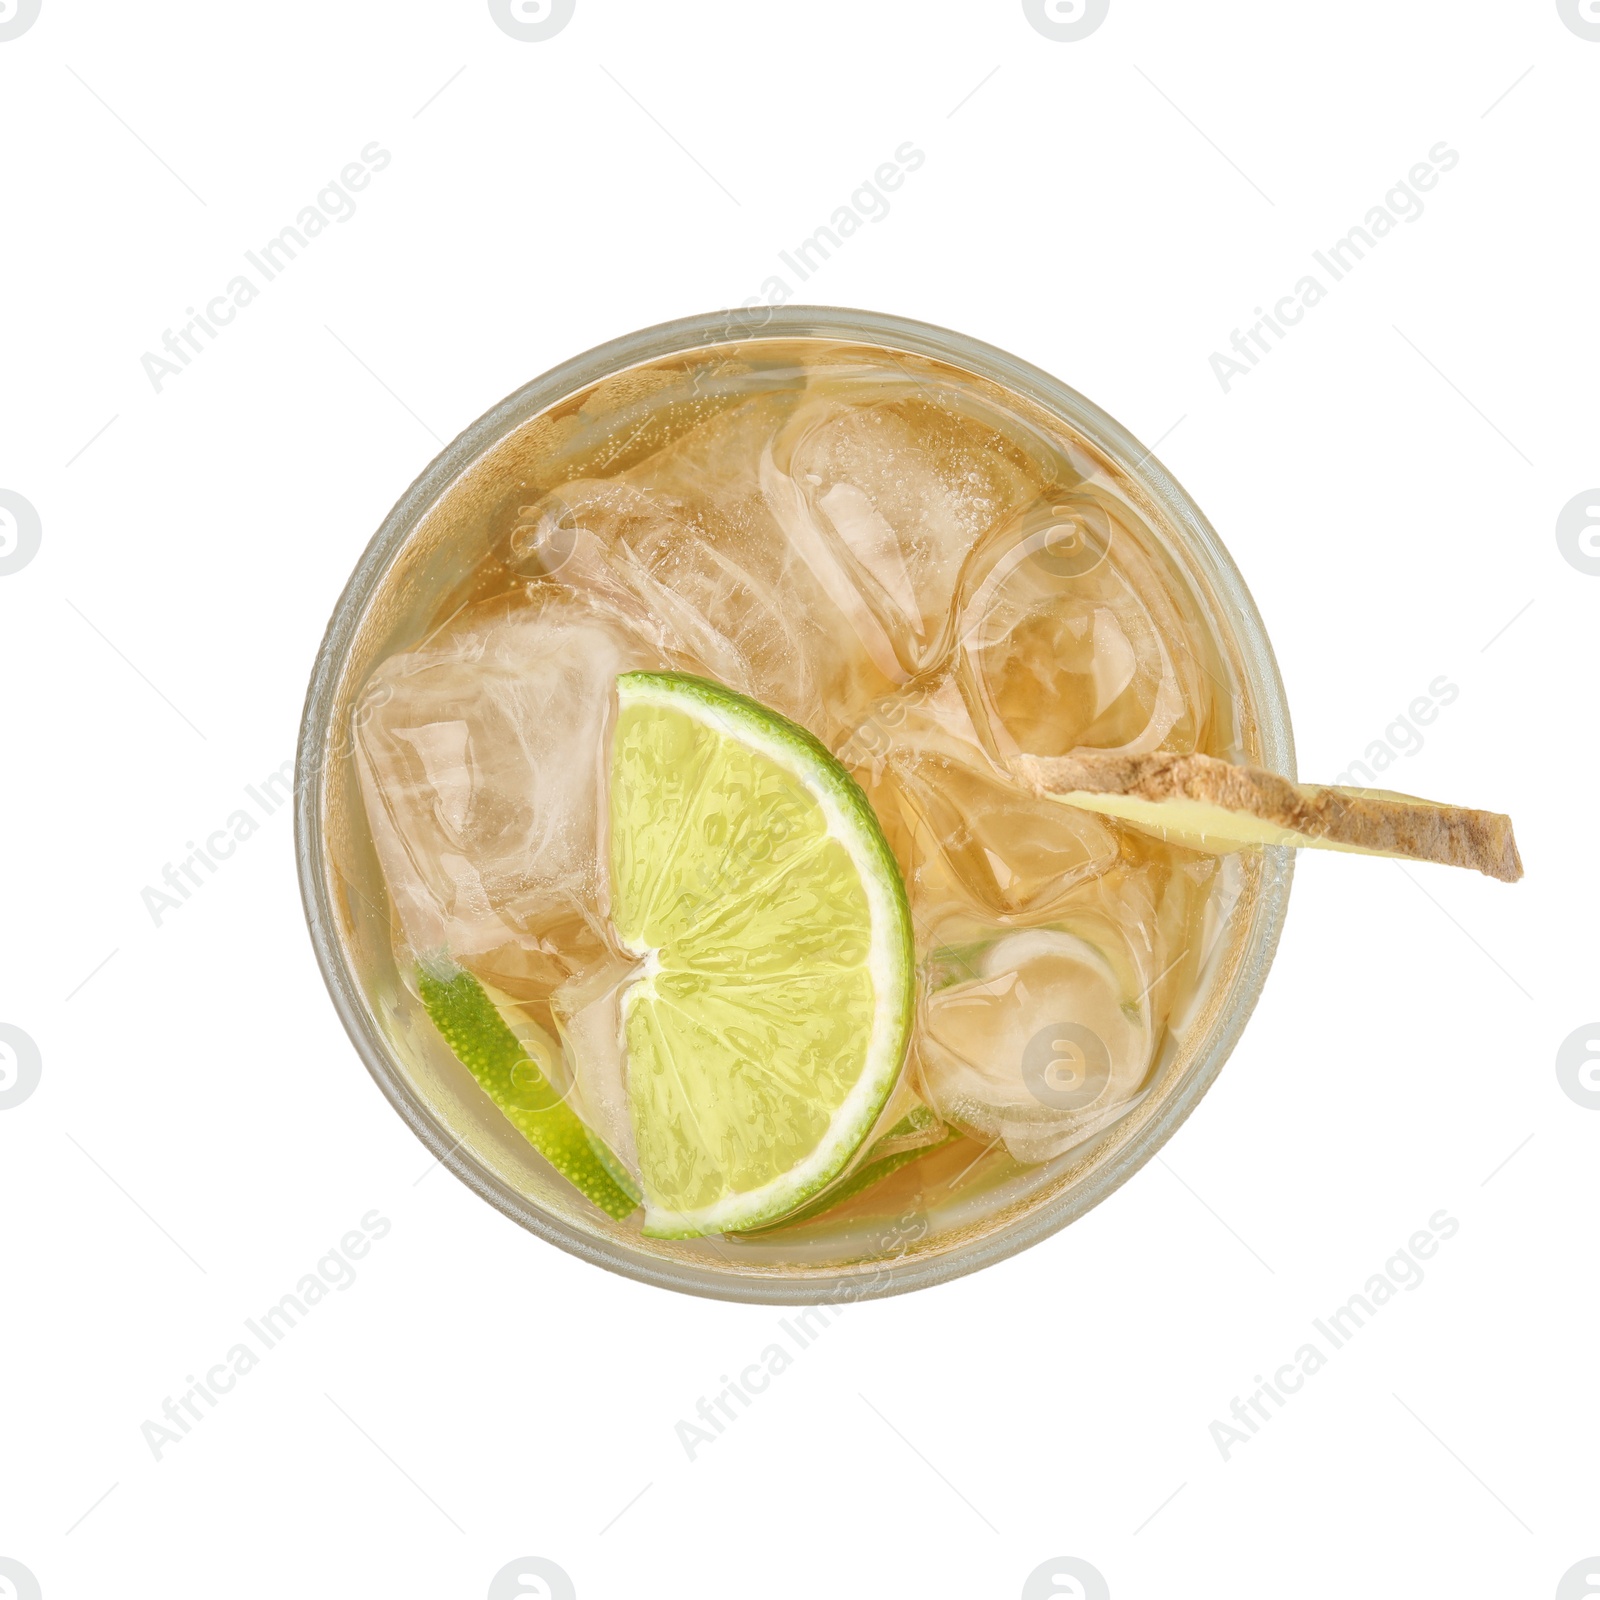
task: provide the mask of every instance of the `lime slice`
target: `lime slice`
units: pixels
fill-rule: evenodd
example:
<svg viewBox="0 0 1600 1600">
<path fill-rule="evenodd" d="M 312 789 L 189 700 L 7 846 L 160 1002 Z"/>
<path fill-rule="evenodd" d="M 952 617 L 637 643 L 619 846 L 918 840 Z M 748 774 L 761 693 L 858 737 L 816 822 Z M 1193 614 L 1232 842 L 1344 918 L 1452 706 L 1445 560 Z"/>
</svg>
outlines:
<svg viewBox="0 0 1600 1600">
<path fill-rule="evenodd" d="M 806 731 L 749 699 L 703 679 L 669 672 L 621 675 L 610 775 L 612 918 L 617 934 L 642 967 L 622 1001 L 631 1117 L 636 1131 L 649 1236 L 684 1237 L 754 1227 L 792 1211 L 835 1179 L 872 1129 L 899 1075 L 911 1022 L 913 958 L 909 909 L 899 871 L 866 797 L 824 747 Z"/>
<path fill-rule="evenodd" d="M 943 1150 L 965 1136 L 959 1130 L 942 1127 L 931 1142 L 869 1159 L 848 1177 L 827 1192 L 771 1226 L 773 1228 L 794 1226 L 826 1215 L 913 1161 Z"/>
<path fill-rule="evenodd" d="M 418 987 L 428 1015 L 455 1054 L 505 1116 L 562 1176 L 605 1213 L 619 1220 L 638 1208 L 638 1196 L 620 1163 L 562 1099 L 507 1024 L 487 992 L 473 975 L 463 970 L 439 977 L 419 968 Z"/>
</svg>

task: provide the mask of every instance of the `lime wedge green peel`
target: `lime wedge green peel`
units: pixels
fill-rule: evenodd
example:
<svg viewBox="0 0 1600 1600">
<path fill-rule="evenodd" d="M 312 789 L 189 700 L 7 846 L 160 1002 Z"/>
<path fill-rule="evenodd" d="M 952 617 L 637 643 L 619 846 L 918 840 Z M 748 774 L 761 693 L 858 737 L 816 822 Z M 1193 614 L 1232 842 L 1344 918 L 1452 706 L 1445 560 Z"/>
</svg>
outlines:
<svg viewBox="0 0 1600 1600">
<path fill-rule="evenodd" d="M 463 1063 L 497 1107 L 555 1169 L 601 1210 L 619 1221 L 637 1208 L 640 1198 L 617 1159 L 569 1107 L 533 1061 L 478 980 L 464 970 L 440 978 L 419 967 L 417 975 L 420 994 L 427 1013 L 457 1058 Z"/>
<path fill-rule="evenodd" d="M 846 1179 L 798 1210 L 770 1225 L 773 1229 L 787 1227 L 809 1221 L 821 1216 L 880 1182 L 911 1162 L 940 1151 L 964 1136 L 957 1130 L 948 1129 L 933 1142 L 908 1149 L 902 1149 L 885 1156 L 867 1161 Z"/>
<path fill-rule="evenodd" d="M 647 1236 L 681 1238 L 759 1226 L 792 1212 L 834 1182 L 874 1127 L 899 1074 L 912 1019 L 914 963 L 909 909 L 898 868 L 865 795 L 823 746 L 806 731 L 759 704 L 707 680 L 671 673 L 629 673 L 619 677 L 610 791 L 612 920 L 619 938 L 641 964 L 622 1001 L 630 1113 L 639 1150 Z"/>
</svg>

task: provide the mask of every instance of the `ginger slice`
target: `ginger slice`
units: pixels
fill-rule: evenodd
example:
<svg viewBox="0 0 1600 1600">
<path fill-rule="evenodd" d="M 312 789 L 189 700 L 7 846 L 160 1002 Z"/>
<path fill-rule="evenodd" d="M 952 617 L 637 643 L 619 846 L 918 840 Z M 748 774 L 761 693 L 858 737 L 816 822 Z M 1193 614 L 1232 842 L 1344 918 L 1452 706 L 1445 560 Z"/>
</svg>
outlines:
<svg viewBox="0 0 1600 1600">
<path fill-rule="evenodd" d="M 1523 871 L 1509 817 L 1379 790 L 1299 784 L 1260 768 L 1232 764 L 1203 754 L 1126 756 L 1083 751 L 1060 757 L 1020 755 L 1010 762 L 1013 773 L 1034 793 L 1114 818 L 1175 844 L 1220 854 L 1255 844 L 1291 845 L 1412 859 L 1472 868 L 1507 883 L 1520 879 Z"/>
</svg>

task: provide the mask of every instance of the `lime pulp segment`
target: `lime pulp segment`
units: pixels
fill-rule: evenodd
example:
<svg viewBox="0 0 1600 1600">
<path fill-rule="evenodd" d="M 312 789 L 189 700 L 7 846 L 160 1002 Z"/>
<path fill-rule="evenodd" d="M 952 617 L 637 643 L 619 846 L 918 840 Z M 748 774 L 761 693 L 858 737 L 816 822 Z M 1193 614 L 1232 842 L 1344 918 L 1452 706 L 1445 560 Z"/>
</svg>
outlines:
<svg viewBox="0 0 1600 1600">
<path fill-rule="evenodd" d="M 610 801 L 613 925 L 642 968 L 622 999 L 629 1100 L 642 1173 L 646 1235 L 681 1238 L 756 1226 L 792 1211 L 836 1178 L 870 1131 L 897 1079 L 911 1023 L 913 958 L 910 917 L 900 873 L 866 797 L 826 749 L 806 731 L 759 704 L 707 680 L 676 673 L 632 673 L 619 676 Z"/>
</svg>

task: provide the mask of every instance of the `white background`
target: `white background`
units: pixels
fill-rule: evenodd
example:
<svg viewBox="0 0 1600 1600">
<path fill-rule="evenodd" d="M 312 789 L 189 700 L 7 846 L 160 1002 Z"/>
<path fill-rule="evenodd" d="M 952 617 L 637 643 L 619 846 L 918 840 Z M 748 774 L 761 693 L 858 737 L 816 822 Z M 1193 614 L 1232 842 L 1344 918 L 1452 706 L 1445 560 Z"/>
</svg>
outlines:
<svg viewBox="0 0 1600 1600">
<path fill-rule="evenodd" d="M 513 1557 L 557 1562 L 579 1596 L 1014 1596 L 1050 1557 L 1092 1562 L 1114 1597 L 1552 1595 L 1572 1564 L 1597 1554 L 1595 1174 L 1600 1115 L 1561 1091 L 1560 1041 L 1595 1018 L 1593 641 L 1600 580 L 1562 559 L 1554 529 L 1562 505 L 1598 482 L 1594 198 L 1600 52 L 1543 0 L 1426 5 L 1118 0 L 1091 38 L 1052 42 L 1009 0 L 989 4 L 584 0 L 557 38 L 518 43 L 477 3 L 266 7 L 45 0 L 37 24 L 0 47 L 4 212 L 0 483 L 39 511 L 40 553 L 0 582 L 4 837 L 0 1019 L 37 1042 L 40 1086 L 0 1118 L 0 1554 L 30 1570 L 44 1596 L 480 1596 Z M 285 808 L 158 928 L 140 894 L 291 755 L 306 677 L 328 613 L 373 528 L 444 440 L 555 361 L 641 325 L 743 301 L 907 139 L 928 159 L 795 298 L 922 317 L 998 344 L 1061 376 L 1153 444 L 1218 527 L 1260 604 L 1288 685 L 1304 777 L 1331 779 L 1443 674 L 1460 693 L 1385 777 L 1391 787 L 1513 813 L 1529 874 L 1522 884 L 1329 854 L 1301 858 L 1280 956 L 1245 1041 L 1163 1157 L 1076 1226 L 1014 1260 L 944 1288 L 848 1310 L 723 1437 L 688 1460 L 673 1425 L 777 1337 L 778 1312 L 682 1298 L 603 1274 L 527 1236 L 430 1163 L 365 1075 L 327 1001 L 303 928 Z M 374 1207 L 393 1223 L 349 1289 L 328 1299 L 158 1463 L 140 1429 Z M 1207 363 L 1442 139 L 1460 163 L 1270 356 L 1225 394 Z M 372 140 L 393 158 L 336 223 L 157 394 L 140 362 Z M 1443 1207 L 1458 1234 L 1261 1432 L 1224 1461 L 1208 1430 Z"/>
</svg>

